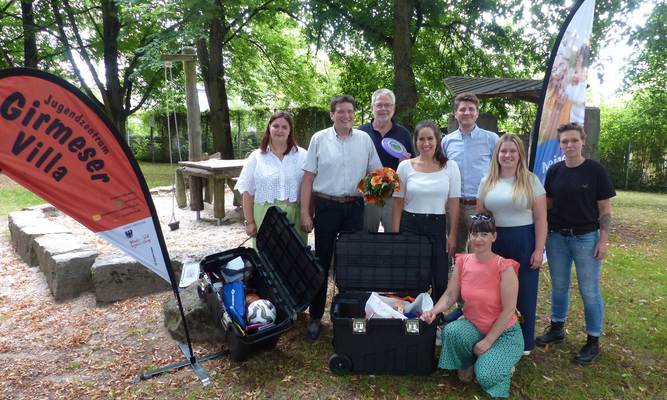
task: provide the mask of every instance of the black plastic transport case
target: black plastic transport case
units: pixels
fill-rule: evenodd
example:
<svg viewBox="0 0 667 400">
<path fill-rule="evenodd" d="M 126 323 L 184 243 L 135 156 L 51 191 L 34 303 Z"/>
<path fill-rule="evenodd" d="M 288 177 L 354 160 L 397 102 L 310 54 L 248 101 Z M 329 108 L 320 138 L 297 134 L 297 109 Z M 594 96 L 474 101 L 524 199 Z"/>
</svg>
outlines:
<svg viewBox="0 0 667 400">
<path fill-rule="evenodd" d="M 334 354 L 329 358 L 329 367 L 333 373 L 355 373 L 406 375 L 427 375 L 433 372 L 435 365 L 434 353 L 436 329 L 435 323 L 430 325 L 418 319 L 365 319 L 365 305 L 371 291 L 380 292 L 393 292 L 415 296 L 428 290 L 432 282 L 431 260 L 432 256 L 432 243 L 427 237 L 403 233 L 352 233 L 339 236 L 335 249 L 335 280 L 339 292 L 334 298 L 331 309 L 334 334 L 333 339 Z"/>
<path fill-rule="evenodd" d="M 305 310 L 321 286 L 324 279 L 323 270 L 310 251 L 310 247 L 303 243 L 284 213 L 276 207 L 271 207 L 267 212 L 256 238 L 257 249 L 241 247 L 206 256 L 200 263 L 200 278 L 198 290 L 201 297 L 207 304 L 215 320 L 219 322 L 233 360 L 242 361 L 257 350 L 275 348 L 281 334 L 291 327 L 296 320 L 299 313 Z M 259 296 L 272 302 L 278 311 L 275 326 L 253 333 L 246 333 L 232 322 L 222 300 L 222 286 L 215 276 L 222 278 L 221 269 L 230 261 L 238 256 L 252 264 L 254 269 L 249 279 L 245 280 L 246 287 L 254 289 Z"/>
</svg>

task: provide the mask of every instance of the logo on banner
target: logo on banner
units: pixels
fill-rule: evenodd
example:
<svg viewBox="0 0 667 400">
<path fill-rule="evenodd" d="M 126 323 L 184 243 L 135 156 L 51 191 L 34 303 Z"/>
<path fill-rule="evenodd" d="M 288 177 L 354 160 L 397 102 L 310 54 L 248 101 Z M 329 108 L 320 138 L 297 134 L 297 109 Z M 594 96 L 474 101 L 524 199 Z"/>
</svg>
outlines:
<svg viewBox="0 0 667 400">
<path fill-rule="evenodd" d="M 133 231 L 132 230 L 129 230 L 125 231 L 125 236 L 129 239 L 131 239 L 133 235 Z"/>
</svg>

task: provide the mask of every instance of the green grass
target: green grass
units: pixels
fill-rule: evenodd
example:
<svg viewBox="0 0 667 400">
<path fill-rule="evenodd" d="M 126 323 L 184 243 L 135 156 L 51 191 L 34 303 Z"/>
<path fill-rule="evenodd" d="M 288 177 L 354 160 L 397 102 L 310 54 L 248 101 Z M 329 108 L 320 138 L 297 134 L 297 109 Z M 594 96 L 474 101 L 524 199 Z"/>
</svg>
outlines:
<svg viewBox="0 0 667 400">
<path fill-rule="evenodd" d="M 5 217 L 11 212 L 27 207 L 44 203 L 45 201 L 38 196 L 32 193 L 23 187 L 9 180 L 6 176 L 0 175 L 0 218 Z M 161 186 L 169 186 L 173 183 L 175 167 L 170 166 L 170 164 L 140 162 L 139 164 L 148 186 L 150 188 Z"/>
<path fill-rule="evenodd" d="M 571 359 L 585 341 L 585 328 L 582 304 L 574 278 L 566 341 L 563 345 L 537 349 L 528 357 L 521 360 L 512 381 L 512 399 L 663 399 L 667 389 L 667 242 L 667 195 L 621 191 L 612 201 L 614 221 L 607 258 L 602 268 L 602 285 L 606 308 L 605 334 L 601 339 L 602 353 L 592 366 L 584 367 L 575 365 Z M 203 366 L 213 374 L 213 384 L 204 388 L 194 383 L 183 387 L 171 387 L 150 381 L 133 386 L 128 392 L 118 396 L 122 398 L 141 396 L 199 399 L 212 398 L 364 398 L 449 398 L 454 399 L 487 398 L 477 384 L 464 385 L 459 383 L 453 373 L 438 371 L 428 377 L 332 375 L 326 366 L 332 351 L 332 330 L 327 329 L 320 340 L 310 344 L 304 337 L 305 324 L 302 317 L 294 327 L 283 335 L 276 350 L 257 355 L 243 364 L 232 363 L 226 359 L 207 362 Z M 0 217 L 11 211 L 40 201 L 13 183 L 0 181 Z M 549 322 L 550 291 L 548 271 L 543 270 L 540 279 L 537 332 L 541 331 Z M 170 185 L 172 170 L 169 165 L 141 163 L 150 187 Z M 212 346 L 210 352 L 217 351 L 218 347 Z"/>
<path fill-rule="evenodd" d="M 585 367 L 573 364 L 573 357 L 586 340 L 583 306 L 574 277 L 566 340 L 562 345 L 534 349 L 532 354 L 519 362 L 512 381 L 512 399 L 665 399 L 667 367 L 667 254 L 667 195 L 620 192 L 612 201 L 615 225 L 602 271 L 602 285 L 606 308 L 605 332 L 601 340 L 602 353 L 593 365 Z M 313 344 L 304 339 L 305 322 L 302 318 L 294 327 L 283 335 L 275 351 L 258 354 L 241 365 L 225 360 L 206 363 L 205 369 L 217 372 L 213 378 L 214 384 L 206 388 L 191 386 L 187 392 L 189 398 L 206 399 L 213 393 L 226 398 L 260 398 L 407 399 L 421 398 L 488 399 L 477 384 L 464 385 L 458 382 L 454 373 L 439 371 L 426 377 L 348 375 L 338 376 L 331 374 L 326 365 L 333 350 L 331 330 L 325 330 L 322 338 Z M 537 331 L 541 332 L 548 324 L 550 313 L 550 283 L 548 271 L 543 269 L 540 279 Z"/>
<path fill-rule="evenodd" d="M 145 178 L 148 186 L 150 188 L 161 186 L 169 186 L 173 184 L 176 166 L 170 166 L 170 164 L 160 163 L 139 162 L 140 167 Z"/>
</svg>

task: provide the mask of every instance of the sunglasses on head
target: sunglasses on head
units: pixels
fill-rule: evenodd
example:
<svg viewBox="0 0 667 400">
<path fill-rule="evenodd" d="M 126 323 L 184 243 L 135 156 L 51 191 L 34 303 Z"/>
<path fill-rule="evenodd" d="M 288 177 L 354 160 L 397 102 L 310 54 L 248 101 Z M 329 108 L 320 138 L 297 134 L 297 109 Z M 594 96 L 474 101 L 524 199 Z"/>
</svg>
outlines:
<svg viewBox="0 0 667 400">
<path fill-rule="evenodd" d="M 491 217 L 487 215 L 483 214 L 477 214 L 475 215 L 471 215 L 470 218 L 474 221 L 490 221 L 491 219 Z"/>
</svg>

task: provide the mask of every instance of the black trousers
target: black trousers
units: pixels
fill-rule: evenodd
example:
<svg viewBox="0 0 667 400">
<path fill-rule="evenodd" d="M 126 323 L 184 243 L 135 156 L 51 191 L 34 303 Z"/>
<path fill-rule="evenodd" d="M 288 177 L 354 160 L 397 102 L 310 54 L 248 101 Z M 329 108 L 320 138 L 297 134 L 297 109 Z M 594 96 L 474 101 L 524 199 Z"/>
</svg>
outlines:
<svg viewBox="0 0 667 400">
<path fill-rule="evenodd" d="M 315 216 L 314 220 L 315 242 L 315 253 L 324 269 L 326 278 L 318 293 L 310 304 L 309 311 L 311 318 L 315 319 L 319 319 L 323 316 L 326 304 L 328 281 L 328 272 L 330 268 L 333 256 L 335 241 L 339 233 L 344 232 L 361 231 L 363 227 L 363 220 L 364 203 L 362 198 L 349 202 L 344 203 L 315 197 Z"/>
<path fill-rule="evenodd" d="M 408 232 L 426 236 L 431 239 L 433 246 L 432 264 L 433 280 L 433 288 L 431 296 L 436 303 L 445 291 L 447 287 L 449 265 L 448 264 L 448 256 L 446 250 L 446 214 L 419 214 L 403 211 L 400 224 L 400 232 Z"/>
</svg>

